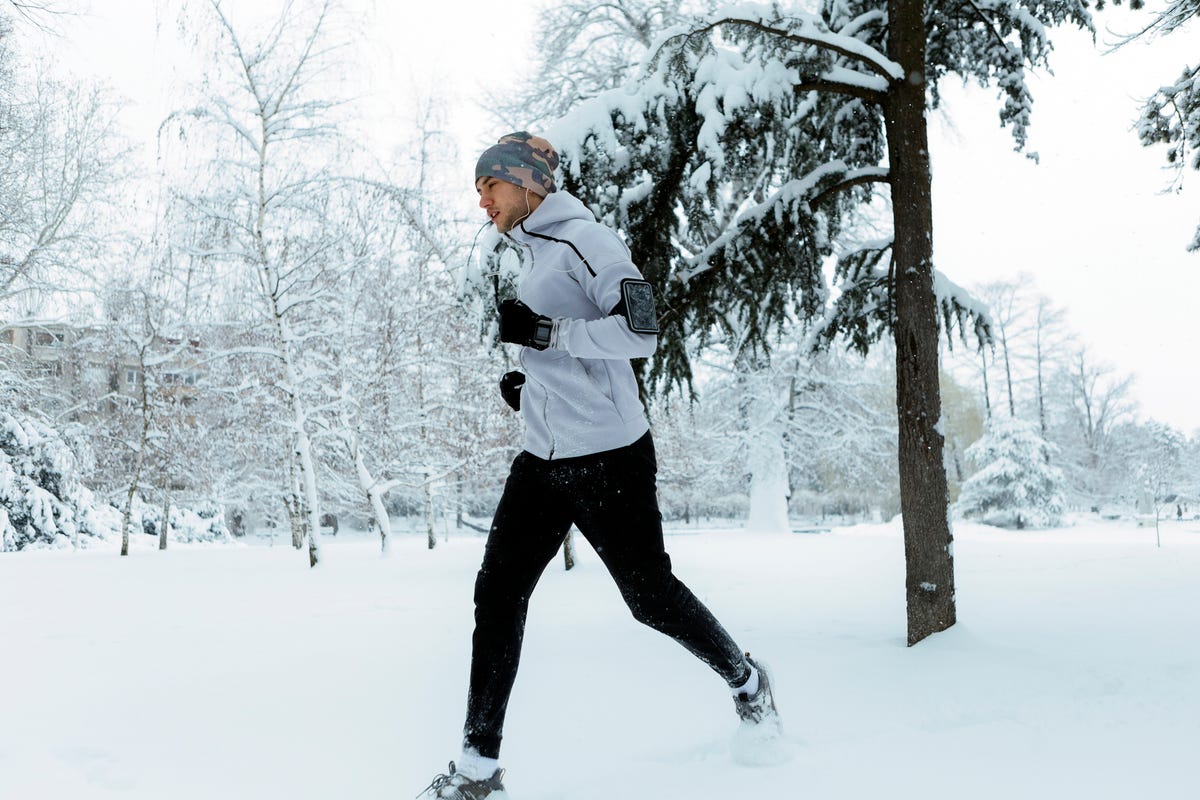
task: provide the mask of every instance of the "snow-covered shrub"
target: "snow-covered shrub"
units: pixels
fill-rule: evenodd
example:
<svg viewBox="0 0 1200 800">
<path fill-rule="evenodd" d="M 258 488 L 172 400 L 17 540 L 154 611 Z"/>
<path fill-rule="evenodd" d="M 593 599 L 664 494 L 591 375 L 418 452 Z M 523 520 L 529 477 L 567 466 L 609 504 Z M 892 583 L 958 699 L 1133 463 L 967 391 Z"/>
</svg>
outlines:
<svg viewBox="0 0 1200 800">
<path fill-rule="evenodd" d="M 31 546 L 65 547 L 82 537 L 91 537 L 98 534 L 91 525 L 94 496 L 78 480 L 76 456 L 58 433 L 46 424 L 31 417 L 0 411 L 0 550 L 18 550 Z"/>
<path fill-rule="evenodd" d="M 955 512 L 965 518 L 974 518 L 988 524 L 1006 528 L 1048 528 L 1060 524 L 1065 507 L 1062 472 L 1050 463 L 1054 448 L 1042 438 L 1033 424 L 1016 418 L 999 416 L 988 421 L 984 435 L 966 450 L 966 455 L 980 468 L 963 483 L 958 502 L 954 506 Z"/>
<path fill-rule="evenodd" d="M 220 506 L 210 503 L 205 503 L 193 508 L 172 505 L 170 509 L 168 535 L 169 541 L 187 543 L 226 540 L 231 536 L 226 525 L 224 511 Z M 138 499 L 134 504 L 132 511 L 135 529 L 139 528 L 147 535 L 158 536 L 162 517 L 161 505 L 145 503 Z"/>
<path fill-rule="evenodd" d="M 80 482 L 79 453 L 59 432 L 38 419 L 0 410 L 0 551 L 13 551 L 33 547 L 83 546 L 119 536 L 122 510 L 101 500 Z M 229 539 L 222 508 L 211 502 L 191 508 L 171 506 L 169 536 L 171 541 L 187 543 Z M 160 505 L 146 503 L 136 497 L 132 511 L 133 530 L 157 537 L 162 513 Z M 85 448 L 83 458 L 89 458 Z"/>
</svg>

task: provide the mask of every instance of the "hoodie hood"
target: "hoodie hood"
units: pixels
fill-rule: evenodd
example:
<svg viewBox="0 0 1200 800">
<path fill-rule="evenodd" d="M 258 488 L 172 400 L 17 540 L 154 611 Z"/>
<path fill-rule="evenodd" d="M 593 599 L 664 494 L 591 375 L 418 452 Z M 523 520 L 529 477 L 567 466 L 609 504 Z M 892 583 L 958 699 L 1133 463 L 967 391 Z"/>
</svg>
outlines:
<svg viewBox="0 0 1200 800">
<path fill-rule="evenodd" d="M 577 198 L 563 190 L 559 190 L 545 197 L 535 210 L 525 219 L 515 227 L 508 234 L 518 241 L 528 244 L 530 238 L 526 232 L 543 233 L 549 228 L 562 223 L 575 220 L 591 223 L 597 222 L 594 214 Z"/>
</svg>

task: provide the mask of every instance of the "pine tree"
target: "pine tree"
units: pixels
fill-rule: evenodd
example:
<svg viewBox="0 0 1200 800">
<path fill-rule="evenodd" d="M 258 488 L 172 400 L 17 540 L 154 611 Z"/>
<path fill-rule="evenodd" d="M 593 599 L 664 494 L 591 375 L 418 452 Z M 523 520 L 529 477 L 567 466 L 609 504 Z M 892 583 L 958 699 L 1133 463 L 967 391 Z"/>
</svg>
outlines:
<svg viewBox="0 0 1200 800">
<path fill-rule="evenodd" d="M 92 493 L 79 482 L 76 455 L 60 434 L 41 419 L 0 409 L 0 551 L 20 550 L 30 546 L 64 547 L 78 544 L 80 537 L 97 535 L 89 523 L 96 504 Z"/>
<path fill-rule="evenodd" d="M 686 336 L 721 336 L 749 350 L 769 352 L 773 335 L 796 319 L 817 322 L 814 332 L 826 345 L 841 334 L 863 350 L 890 331 L 896 346 L 901 502 L 905 526 L 910 644 L 955 622 L 953 575 L 938 380 L 938 322 L 963 324 L 968 304 L 934 274 L 930 169 L 925 113 L 939 103 L 938 80 L 951 75 L 999 86 L 1004 99 L 999 118 L 1023 147 L 1032 109 L 1025 69 L 1047 64 L 1049 27 L 1068 22 L 1090 30 L 1092 23 L 1084 0 L 1005 0 L 985 5 L 959 0 L 824 0 L 815 14 L 776 4 L 745 5 L 691 21 L 658 45 L 638 88 L 599 95 L 549 132 L 566 156 L 566 184 L 610 223 L 625 231 L 636 261 L 660 290 L 667 315 L 658 355 L 649 367 L 650 378 L 686 386 L 691 376 Z M 884 184 L 890 187 L 893 236 L 839 250 L 840 238 Z M 836 298 L 823 281 L 823 260 L 838 252 Z"/>
<path fill-rule="evenodd" d="M 1052 447 L 1039 435 L 1036 424 L 1000 413 L 988 421 L 984 436 L 966 450 L 967 457 L 980 466 L 979 470 L 964 482 L 955 511 L 966 518 L 976 518 L 987 524 L 1008 528 L 1052 528 L 1060 523 L 1065 507 L 1062 471 L 1051 465 Z"/>
</svg>

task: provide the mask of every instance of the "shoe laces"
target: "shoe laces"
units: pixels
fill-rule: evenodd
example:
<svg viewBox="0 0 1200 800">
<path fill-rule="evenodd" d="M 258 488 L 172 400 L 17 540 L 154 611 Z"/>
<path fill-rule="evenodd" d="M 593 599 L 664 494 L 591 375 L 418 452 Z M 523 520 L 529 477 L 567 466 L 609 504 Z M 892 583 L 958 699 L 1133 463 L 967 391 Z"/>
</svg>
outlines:
<svg viewBox="0 0 1200 800">
<path fill-rule="evenodd" d="M 454 762 L 452 760 L 449 764 L 449 770 L 448 774 L 440 774 L 435 776 L 428 787 L 422 790 L 416 797 L 419 798 L 430 795 L 436 797 L 438 792 L 443 788 L 451 784 L 456 773 Z"/>
<path fill-rule="evenodd" d="M 736 709 L 740 718 L 747 720 L 756 721 L 762 716 L 761 699 L 756 695 L 752 696 L 746 693 L 740 693 L 735 699 Z"/>
<path fill-rule="evenodd" d="M 746 692 L 739 692 L 735 697 L 735 709 L 742 720 L 757 722 L 761 721 L 770 709 L 771 704 L 768 698 L 768 685 L 765 676 L 760 675 L 760 684 L 757 691 L 753 694 Z"/>
</svg>

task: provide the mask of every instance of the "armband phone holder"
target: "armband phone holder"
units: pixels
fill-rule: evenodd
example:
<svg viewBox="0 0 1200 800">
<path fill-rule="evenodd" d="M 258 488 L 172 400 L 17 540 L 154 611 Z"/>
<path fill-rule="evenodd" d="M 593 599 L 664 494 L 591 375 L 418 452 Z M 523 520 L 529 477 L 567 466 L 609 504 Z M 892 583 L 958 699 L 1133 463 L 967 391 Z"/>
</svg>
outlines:
<svg viewBox="0 0 1200 800">
<path fill-rule="evenodd" d="M 659 334 L 659 329 L 655 305 L 653 288 L 649 282 L 643 279 L 625 278 L 621 283 L 621 307 L 630 330 L 636 333 L 647 334 Z"/>
</svg>

